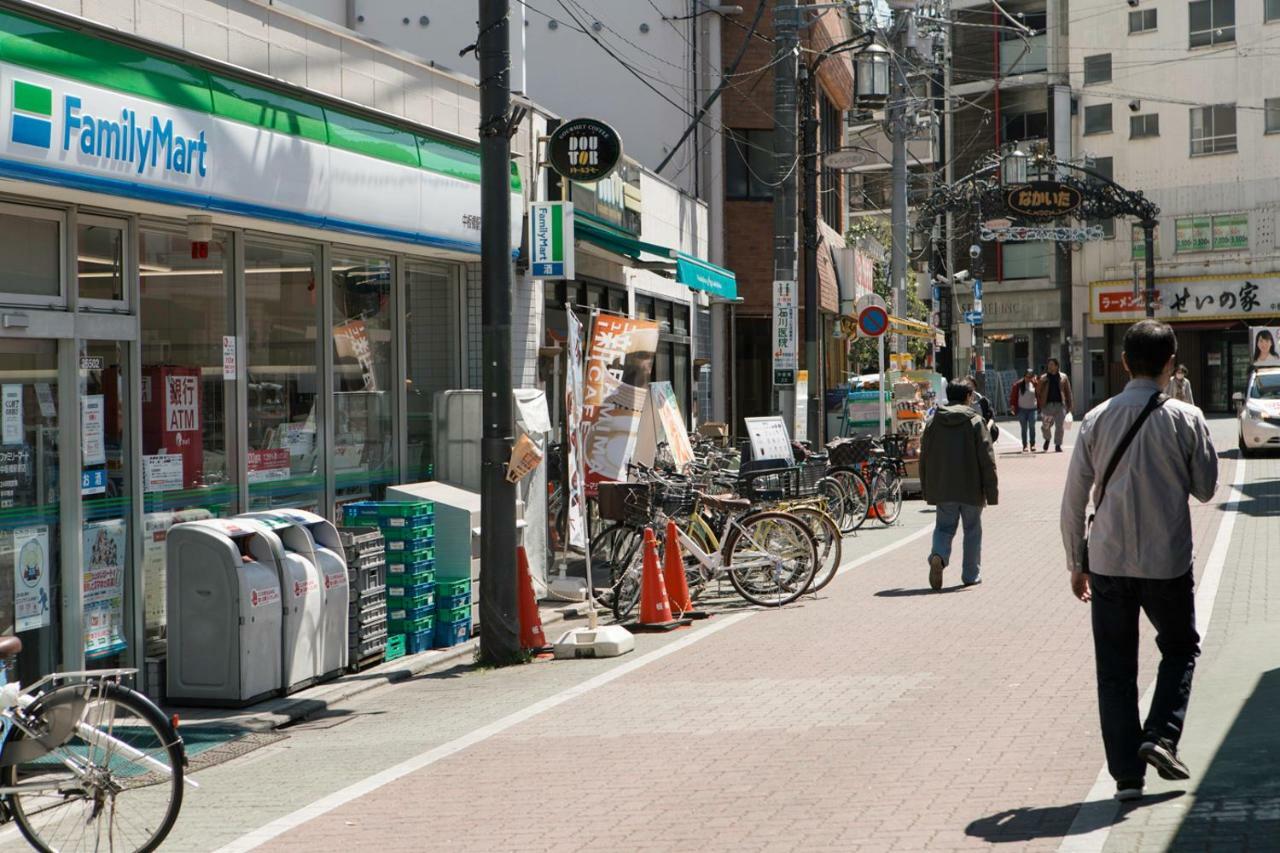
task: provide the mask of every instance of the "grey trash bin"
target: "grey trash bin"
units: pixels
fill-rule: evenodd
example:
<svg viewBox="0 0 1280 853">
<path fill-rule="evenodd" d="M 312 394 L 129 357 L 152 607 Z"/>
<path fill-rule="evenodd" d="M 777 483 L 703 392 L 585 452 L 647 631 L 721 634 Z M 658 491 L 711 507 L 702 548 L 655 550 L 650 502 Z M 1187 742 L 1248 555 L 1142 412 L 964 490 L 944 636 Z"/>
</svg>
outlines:
<svg viewBox="0 0 1280 853">
<path fill-rule="evenodd" d="M 166 689 L 169 702 L 240 707 L 278 693 L 282 684 L 282 598 L 272 545 L 256 529 L 227 520 L 214 519 L 178 524 L 167 532 L 167 666 Z"/>
</svg>

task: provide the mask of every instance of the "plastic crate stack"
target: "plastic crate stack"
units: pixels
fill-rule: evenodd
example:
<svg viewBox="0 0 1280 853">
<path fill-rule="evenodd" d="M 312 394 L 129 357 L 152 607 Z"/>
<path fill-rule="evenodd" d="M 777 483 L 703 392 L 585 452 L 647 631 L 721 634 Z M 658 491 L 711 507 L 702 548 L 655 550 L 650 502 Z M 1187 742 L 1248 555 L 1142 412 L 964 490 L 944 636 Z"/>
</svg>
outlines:
<svg viewBox="0 0 1280 853">
<path fill-rule="evenodd" d="M 404 653 L 414 654 L 433 648 L 435 639 L 437 590 L 435 575 L 435 523 L 434 504 L 425 502 L 356 502 L 344 506 L 344 520 L 349 525 L 377 524 L 385 543 L 386 573 L 386 606 L 388 633 L 388 650 L 398 645 Z"/>
<path fill-rule="evenodd" d="M 387 619 L 385 573 L 386 569 L 384 539 L 380 529 L 375 526 L 361 527 L 343 527 L 339 531 L 345 554 L 351 591 L 349 627 L 349 669 L 357 670 L 392 657 L 387 650 Z"/>
<path fill-rule="evenodd" d="M 442 579 L 437 582 L 435 642 L 438 647 L 444 648 L 457 645 L 470 639 L 472 627 L 472 583 L 469 577 Z"/>
</svg>

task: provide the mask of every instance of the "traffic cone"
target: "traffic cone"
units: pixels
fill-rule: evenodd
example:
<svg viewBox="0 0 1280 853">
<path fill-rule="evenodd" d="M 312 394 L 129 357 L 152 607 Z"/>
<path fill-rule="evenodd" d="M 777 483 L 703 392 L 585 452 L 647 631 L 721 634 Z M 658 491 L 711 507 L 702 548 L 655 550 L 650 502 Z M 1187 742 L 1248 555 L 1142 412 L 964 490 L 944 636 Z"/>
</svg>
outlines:
<svg viewBox="0 0 1280 853">
<path fill-rule="evenodd" d="M 640 601 L 640 612 L 638 621 L 627 627 L 633 631 L 667 631 L 688 624 L 688 620 L 680 620 L 673 617 L 662 573 L 658 565 L 657 542 L 652 529 L 646 528 L 644 532 L 641 594 Z"/>
<path fill-rule="evenodd" d="M 550 650 L 546 640 L 541 621 L 525 548 L 517 545 L 518 585 L 518 614 L 520 626 L 520 643 L 523 650 L 538 653 Z"/>
<path fill-rule="evenodd" d="M 664 558 L 664 576 L 665 586 L 669 596 L 669 602 L 674 613 L 683 618 L 696 619 L 708 618 L 708 613 L 694 610 L 687 583 L 684 563 L 675 522 L 669 519 L 667 523 Z"/>
</svg>

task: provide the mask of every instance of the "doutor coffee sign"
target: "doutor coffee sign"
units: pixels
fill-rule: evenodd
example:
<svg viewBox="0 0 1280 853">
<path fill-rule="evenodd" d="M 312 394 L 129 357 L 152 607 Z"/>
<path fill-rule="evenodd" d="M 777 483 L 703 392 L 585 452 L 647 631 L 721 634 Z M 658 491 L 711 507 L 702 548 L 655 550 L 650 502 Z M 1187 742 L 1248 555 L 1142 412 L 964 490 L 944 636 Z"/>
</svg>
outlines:
<svg viewBox="0 0 1280 853">
<path fill-rule="evenodd" d="M 619 164 L 622 154 L 621 138 L 613 128 L 601 121 L 589 118 L 577 118 L 564 123 L 554 130 L 548 140 L 547 156 L 552 169 L 565 178 L 575 181 L 588 183 L 597 181 L 609 175 Z"/>
<path fill-rule="evenodd" d="M 1011 187 L 1006 191 L 1005 202 L 1009 210 L 1025 216 L 1038 217 L 1054 217 L 1071 213 L 1081 205 L 1083 198 L 1081 192 L 1076 188 L 1049 181 L 1042 181 Z"/>
</svg>

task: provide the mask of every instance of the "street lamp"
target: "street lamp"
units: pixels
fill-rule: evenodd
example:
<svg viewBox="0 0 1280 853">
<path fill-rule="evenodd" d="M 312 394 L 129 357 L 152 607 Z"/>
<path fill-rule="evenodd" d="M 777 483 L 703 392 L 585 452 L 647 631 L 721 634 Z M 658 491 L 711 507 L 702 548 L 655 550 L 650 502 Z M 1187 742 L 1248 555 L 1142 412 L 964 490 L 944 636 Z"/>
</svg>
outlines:
<svg viewBox="0 0 1280 853">
<path fill-rule="evenodd" d="M 888 99 L 889 87 L 890 51 L 882 45 L 873 42 L 857 55 L 855 62 L 855 93 L 857 102 L 860 107 L 881 107 Z"/>
<path fill-rule="evenodd" d="M 1001 175 L 1002 183 L 1006 186 L 1013 186 L 1027 183 L 1028 177 L 1028 155 L 1015 146 L 1004 153 L 1001 164 Z"/>
</svg>

